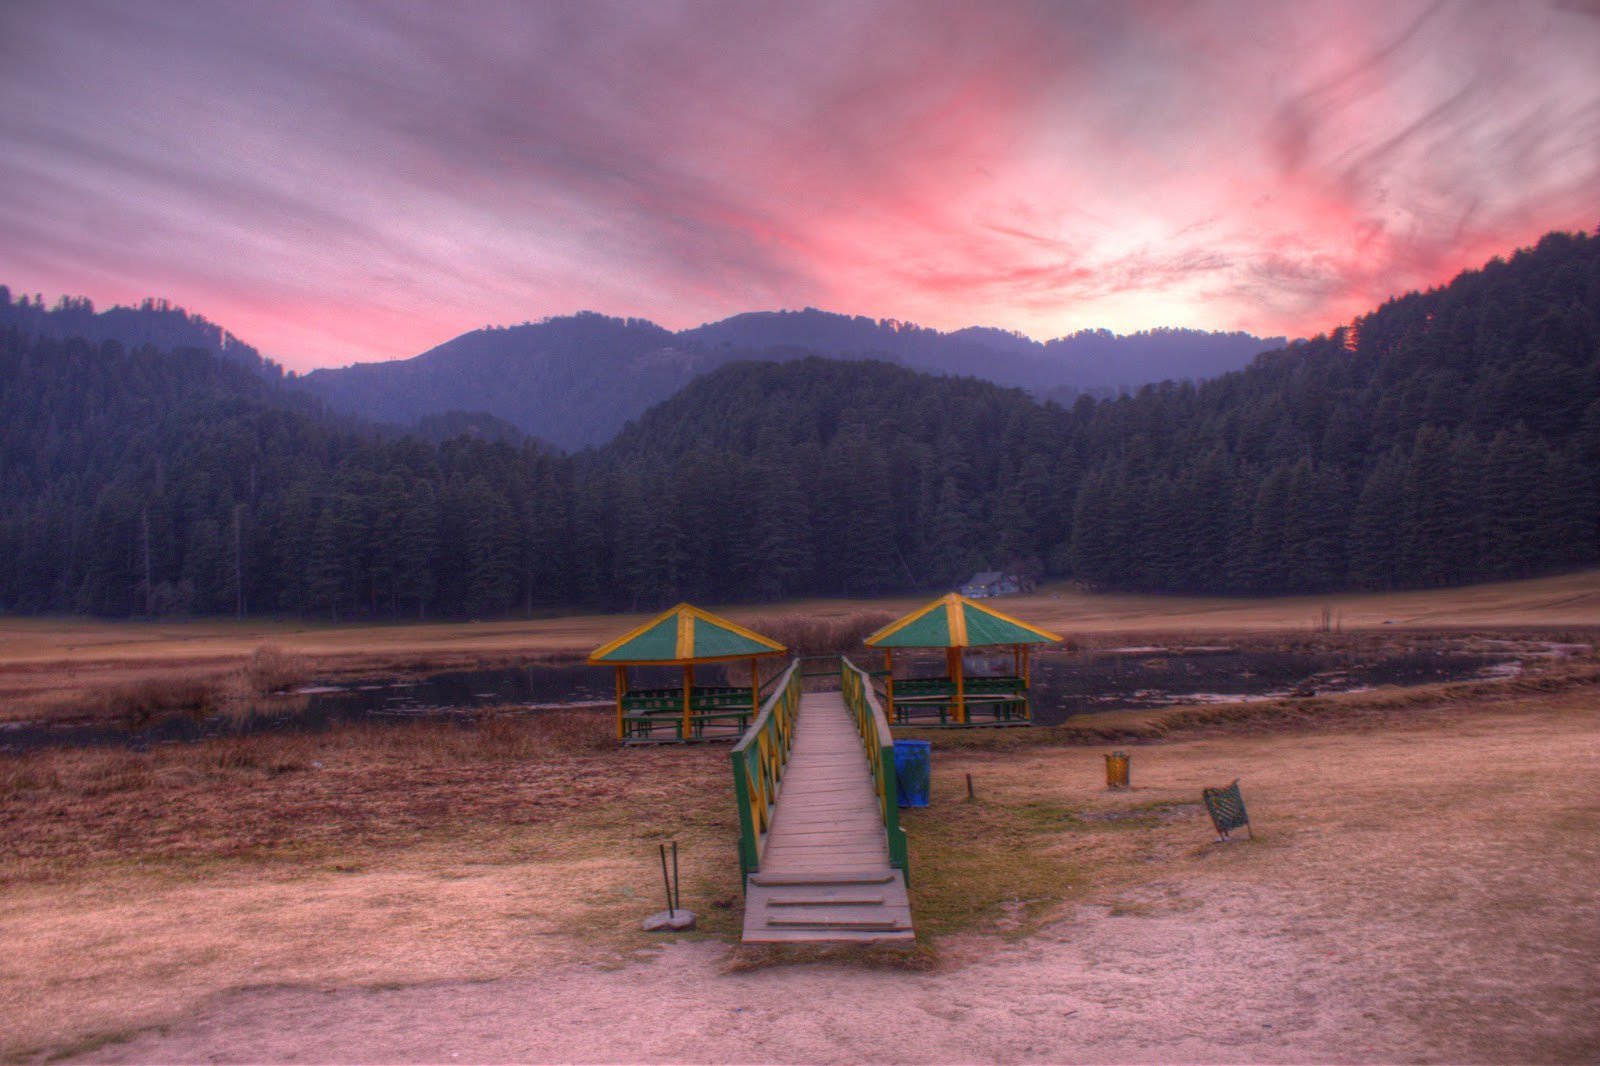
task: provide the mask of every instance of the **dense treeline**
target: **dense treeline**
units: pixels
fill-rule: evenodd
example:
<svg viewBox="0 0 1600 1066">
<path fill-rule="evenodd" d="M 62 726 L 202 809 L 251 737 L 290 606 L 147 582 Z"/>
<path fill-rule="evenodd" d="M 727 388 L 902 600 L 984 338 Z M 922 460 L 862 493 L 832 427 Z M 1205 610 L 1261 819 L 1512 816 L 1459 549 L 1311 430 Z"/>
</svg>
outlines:
<svg viewBox="0 0 1600 1066">
<path fill-rule="evenodd" d="M 1123 587 L 1261 592 L 1438 585 L 1531 574 L 1595 561 L 1600 462 L 1600 238 L 1552 233 L 1534 248 L 1460 276 L 1444 289 L 1397 298 L 1332 335 L 1262 356 L 1251 368 L 1198 386 L 1157 386 L 1125 400 L 1073 409 L 1083 429 L 1081 482 L 1074 494 L 1069 566 L 1085 580 Z"/>
<path fill-rule="evenodd" d="M 116 306 L 97 313 L 92 301 L 84 297 L 61 296 L 55 304 L 47 306 L 41 294 L 13 296 L 8 286 L 0 285 L 0 328 L 11 328 L 36 337 L 80 337 L 96 343 L 112 339 L 128 348 L 150 346 L 162 350 L 197 348 L 248 367 L 269 380 L 285 377 L 282 367 L 200 315 L 192 314 L 161 299 L 147 298 L 135 306 Z"/>
<path fill-rule="evenodd" d="M 0 609 L 122 614 L 204 612 L 492 616 L 553 606 L 650 607 L 684 597 L 716 601 L 943 587 L 988 564 L 1127 588 L 1254 592 L 1441 584 L 1533 573 L 1596 561 L 1600 454 L 1600 238 L 1554 234 L 1532 248 L 1433 292 L 1399 297 L 1342 331 L 1263 356 L 1250 368 L 1201 385 L 1158 385 L 1118 400 L 1042 406 L 1020 391 L 873 362 L 812 359 L 734 364 L 699 379 L 599 450 L 566 457 L 538 444 L 463 438 L 437 444 L 331 418 L 277 380 L 195 349 L 170 352 L 7 331 L 0 347 Z"/>
<path fill-rule="evenodd" d="M 881 366 L 811 363 L 780 367 L 737 367 L 701 380 L 630 427 L 609 451 L 643 466 L 642 483 L 714 466 L 726 482 L 760 482 L 766 495 L 795 493 L 810 504 L 810 528 L 784 539 L 789 566 L 766 576 L 790 591 L 839 591 L 947 584 L 980 563 L 1065 574 L 1100 586 L 1174 591 L 1295 592 L 1446 584 L 1531 574 L 1595 561 L 1600 437 L 1600 238 L 1551 234 L 1535 248 L 1463 275 L 1445 289 L 1399 298 L 1334 334 L 1262 356 L 1248 369 L 1201 384 L 1163 384 L 1111 402 L 1083 399 L 1065 412 L 972 381 L 930 383 Z M 654 569 L 668 583 L 687 566 L 690 588 L 706 587 L 692 537 Z M 700 528 L 692 520 L 659 518 L 671 530 Z"/>
</svg>

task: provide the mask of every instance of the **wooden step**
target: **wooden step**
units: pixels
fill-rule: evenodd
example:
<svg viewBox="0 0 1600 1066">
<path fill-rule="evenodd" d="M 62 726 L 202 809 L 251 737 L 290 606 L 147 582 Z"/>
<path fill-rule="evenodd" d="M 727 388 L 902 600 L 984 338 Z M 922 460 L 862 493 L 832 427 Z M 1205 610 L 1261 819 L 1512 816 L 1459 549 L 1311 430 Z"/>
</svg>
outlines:
<svg viewBox="0 0 1600 1066">
<path fill-rule="evenodd" d="M 893 872 L 873 869 L 856 871 L 827 871 L 782 873 L 778 872 L 753 874 L 748 878 L 751 884 L 764 887 L 869 884 L 888 884 L 894 879 Z"/>
<path fill-rule="evenodd" d="M 790 929 L 765 928 L 745 931 L 743 942 L 749 944 L 854 944 L 863 945 L 891 943 L 909 946 L 915 942 L 914 933 L 909 929 L 877 930 L 845 929 Z"/>
<path fill-rule="evenodd" d="M 811 914 L 791 918 L 786 916 L 769 917 L 765 923 L 768 928 L 783 929 L 803 928 L 817 930 L 827 930 L 842 929 L 888 931 L 901 930 L 909 928 L 906 924 L 895 919 L 869 915 L 859 916 L 836 916 L 823 920 Z"/>
<path fill-rule="evenodd" d="M 837 896 L 827 897 L 775 897 L 767 900 L 768 907 L 803 907 L 841 905 L 883 905 L 886 899 L 881 895 L 858 897 Z"/>
</svg>

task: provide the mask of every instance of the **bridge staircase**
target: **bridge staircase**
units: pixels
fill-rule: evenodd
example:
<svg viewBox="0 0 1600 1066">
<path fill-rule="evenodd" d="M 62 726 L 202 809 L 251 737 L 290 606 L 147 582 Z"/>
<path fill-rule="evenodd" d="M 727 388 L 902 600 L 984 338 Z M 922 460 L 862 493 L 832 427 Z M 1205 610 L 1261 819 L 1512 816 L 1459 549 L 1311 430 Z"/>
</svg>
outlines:
<svg viewBox="0 0 1600 1066">
<path fill-rule="evenodd" d="M 746 889 L 744 943 L 909 943 L 914 941 L 905 836 L 898 823 L 892 737 L 885 717 L 865 673 L 844 658 L 837 660 L 838 691 L 803 691 L 802 659 L 794 662 L 731 755 L 741 823 L 740 851 Z"/>
</svg>

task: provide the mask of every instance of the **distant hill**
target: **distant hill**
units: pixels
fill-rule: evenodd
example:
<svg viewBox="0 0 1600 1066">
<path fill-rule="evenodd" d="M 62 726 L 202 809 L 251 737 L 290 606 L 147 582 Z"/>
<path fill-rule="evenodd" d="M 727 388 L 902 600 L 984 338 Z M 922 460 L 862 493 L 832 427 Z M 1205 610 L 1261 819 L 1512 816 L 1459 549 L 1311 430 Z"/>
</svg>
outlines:
<svg viewBox="0 0 1600 1066">
<path fill-rule="evenodd" d="M 1125 336 L 1091 330 L 1044 344 L 1002 330 L 972 329 L 948 333 L 899 322 L 808 310 L 748 313 L 674 334 L 648 321 L 584 313 L 513 327 L 473 331 L 412 359 L 314 371 L 300 379 L 303 386 L 337 410 L 383 421 L 412 424 L 421 416 L 449 410 L 482 410 L 567 448 L 604 443 L 627 422 L 699 376 L 731 362 L 756 358 L 775 362 L 811 355 L 876 358 L 935 373 L 973 376 L 1068 400 L 1083 391 L 1106 393 L 1159 380 L 1209 377 L 1243 366 L 1258 352 L 1283 345 L 1285 339 L 1187 330 L 1156 330 Z"/>
<path fill-rule="evenodd" d="M 680 342 L 712 349 L 753 351 L 782 346 L 828 356 L 857 355 L 885 359 L 919 370 L 977 377 L 1041 394 L 1062 385 L 1083 391 L 1124 389 L 1164 380 L 1204 379 L 1243 367 L 1255 354 L 1284 346 L 1287 337 L 1262 338 L 1246 333 L 1159 328 L 1122 336 L 1105 329 L 1087 330 L 1042 343 L 1016 332 L 976 326 L 948 333 L 896 321 L 853 317 L 808 309 L 743 314 L 677 334 Z"/>
<path fill-rule="evenodd" d="M 672 333 L 652 323 L 586 313 L 539 323 L 470 332 L 411 359 L 314 371 L 301 378 L 302 385 L 336 411 L 355 413 L 379 421 L 409 425 L 424 416 L 452 411 L 484 411 L 514 426 L 568 448 L 604 441 L 629 418 L 675 391 L 710 365 L 704 354 L 676 349 Z"/>
</svg>

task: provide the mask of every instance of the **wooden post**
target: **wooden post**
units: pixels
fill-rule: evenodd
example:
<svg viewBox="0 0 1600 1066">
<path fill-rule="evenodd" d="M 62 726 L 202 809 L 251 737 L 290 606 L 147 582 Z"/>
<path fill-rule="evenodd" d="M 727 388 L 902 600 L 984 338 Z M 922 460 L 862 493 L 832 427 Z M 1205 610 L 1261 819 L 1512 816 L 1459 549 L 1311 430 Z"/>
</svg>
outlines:
<svg viewBox="0 0 1600 1066">
<path fill-rule="evenodd" d="M 1021 674 L 1023 710 L 1025 718 L 1030 722 L 1032 718 L 1029 670 L 1029 649 L 1027 645 L 1018 645 L 1021 663 Z"/>
<path fill-rule="evenodd" d="M 624 699 L 627 689 L 627 683 L 626 666 L 619 665 L 615 667 L 616 681 L 616 722 L 617 738 L 620 742 L 625 737 L 624 724 Z"/>
<path fill-rule="evenodd" d="M 1013 645 L 1013 676 L 1021 677 L 1021 654 L 1023 645 Z"/>
<path fill-rule="evenodd" d="M 894 698 L 894 686 L 892 649 L 885 648 L 884 652 L 885 672 L 886 700 L 887 706 L 886 711 L 888 720 L 891 724 L 895 721 Z"/>
<path fill-rule="evenodd" d="M 951 647 L 948 651 L 947 658 L 948 670 L 956 686 L 955 700 L 956 720 L 957 724 L 966 724 L 966 714 L 964 690 L 964 669 L 963 652 L 961 648 Z"/>
<path fill-rule="evenodd" d="M 759 714 L 761 701 L 760 694 L 759 659 L 753 656 L 750 661 L 751 679 L 752 723 Z"/>
<path fill-rule="evenodd" d="M 684 671 L 683 707 L 680 740 L 689 740 L 691 735 L 691 710 L 694 679 L 694 668 L 692 663 L 685 663 Z"/>
</svg>

